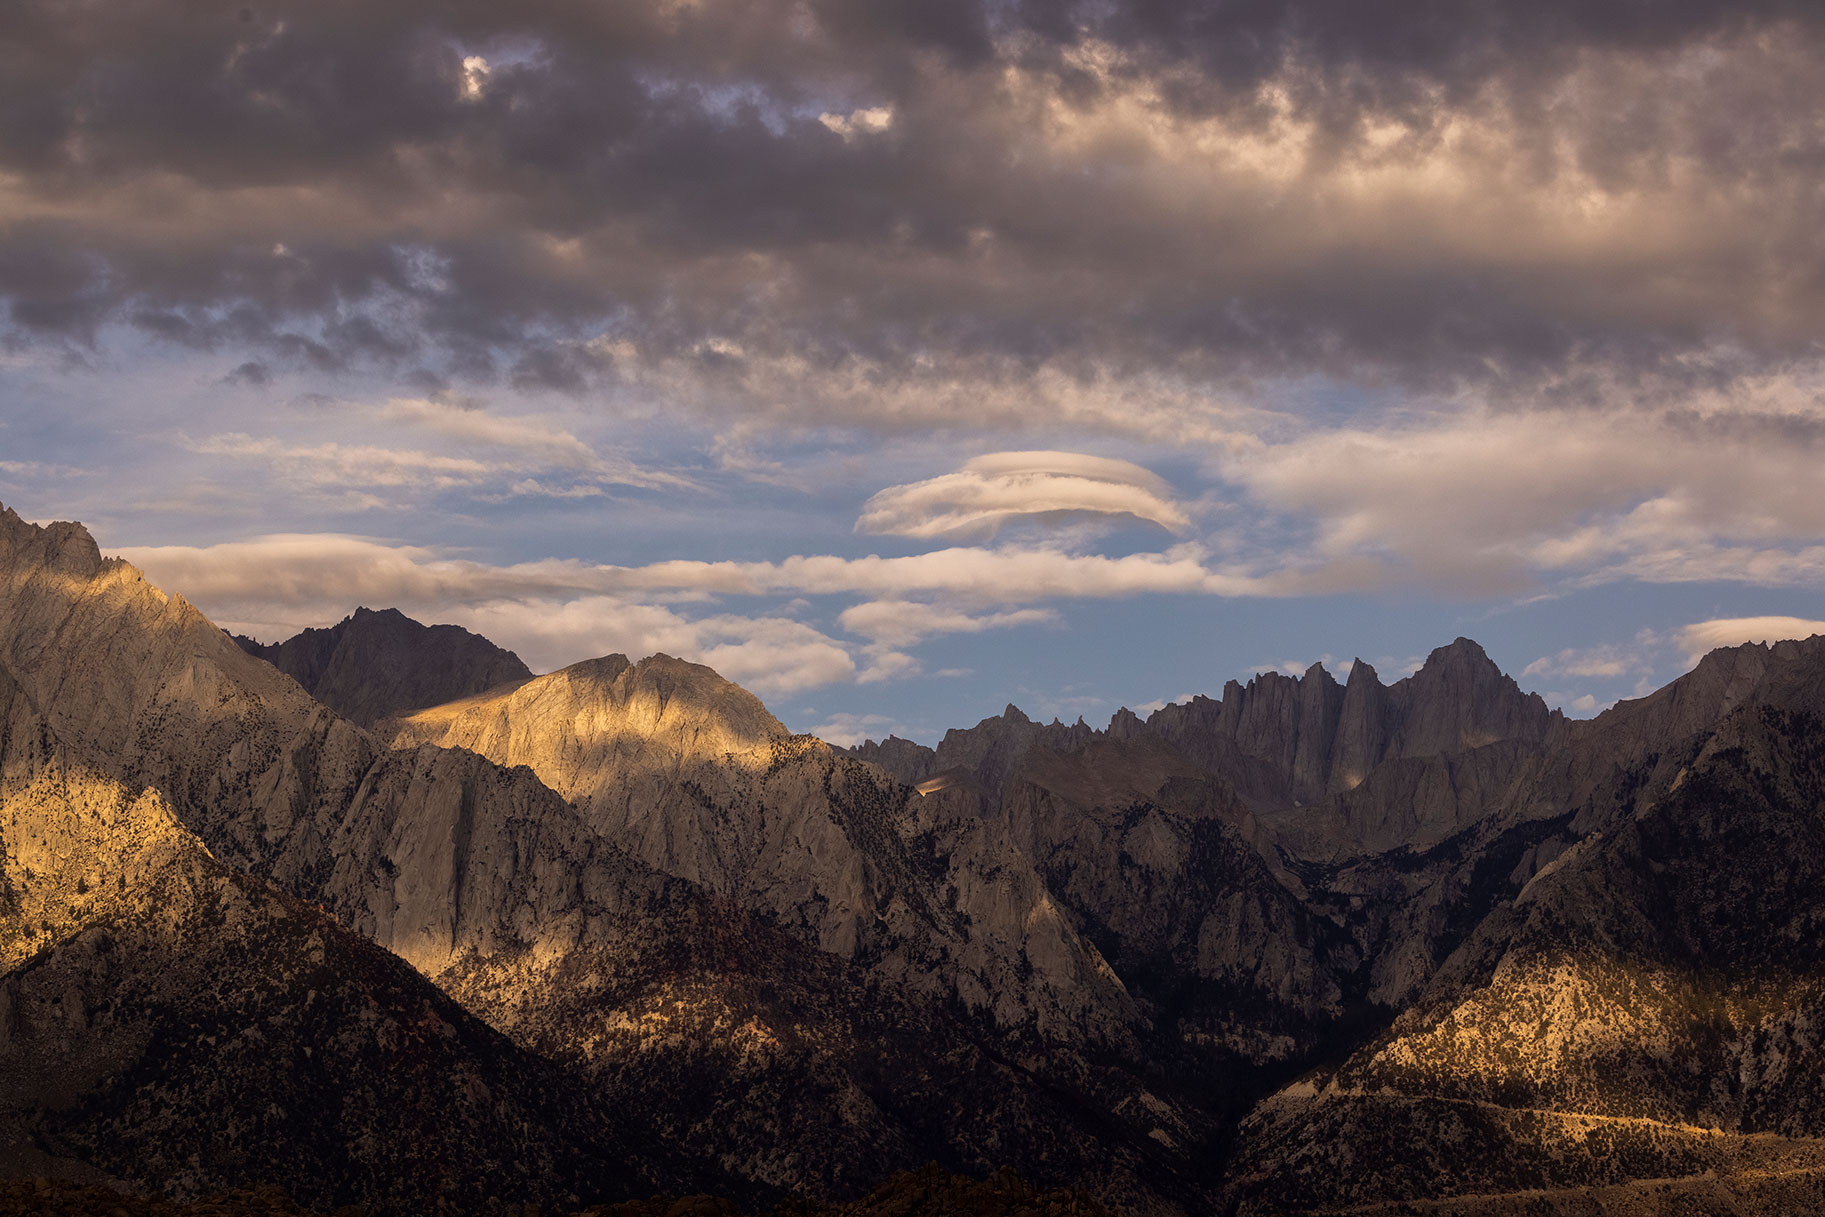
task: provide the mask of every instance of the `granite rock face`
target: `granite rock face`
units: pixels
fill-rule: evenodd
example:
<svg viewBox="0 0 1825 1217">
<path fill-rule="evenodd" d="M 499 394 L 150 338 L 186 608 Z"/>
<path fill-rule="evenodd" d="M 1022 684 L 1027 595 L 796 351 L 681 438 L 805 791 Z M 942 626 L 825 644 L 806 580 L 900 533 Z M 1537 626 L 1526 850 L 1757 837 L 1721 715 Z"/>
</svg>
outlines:
<svg viewBox="0 0 1825 1217">
<path fill-rule="evenodd" d="M 1462 638 L 1434 651 L 1415 674 L 1385 686 L 1371 666 L 1357 659 L 1342 687 L 1317 663 L 1300 678 L 1265 672 L 1244 685 L 1229 681 L 1220 700 L 1200 697 L 1153 712 L 1144 725 L 1231 781 L 1258 806 L 1279 808 L 1313 803 L 1352 789 L 1386 761 L 1462 752 L 1501 741 L 1543 742 L 1559 717 L 1535 694 L 1524 694 L 1473 641 Z"/>
<path fill-rule="evenodd" d="M 267 645 L 239 635 L 232 638 L 244 651 L 268 662 L 298 682 L 311 695 L 351 721 L 370 729 L 380 720 L 530 678 L 533 674 L 515 654 L 455 625 L 424 626 L 394 609 L 372 610 L 363 607 L 328 629 L 308 629 L 284 641 Z"/>
<path fill-rule="evenodd" d="M 1357 660 L 1342 687 L 1320 663 L 1299 678 L 1265 672 L 1245 684 L 1229 681 L 1220 700 L 1201 696 L 1157 710 L 1144 720 L 1123 708 L 1102 732 L 1082 724 L 1034 724 L 1014 706 L 972 728 L 950 730 L 935 750 L 900 740 L 866 743 L 849 751 L 913 785 L 941 777 L 978 784 L 996 805 L 1029 753 L 1074 753 L 1096 740 L 1156 737 L 1237 793 L 1275 840 L 1302 856 L 1341 858 L 1439 842 L 1498 805 L 1510 784 L 1565 723 L 1536 694 L 1524 694 L 1474 642 L 1462 638 L 1433 652 L 1414 675 L 1384 686 L 1371 666 Z M 1398 777 L 1387 772 L 1395 762 L 1406 762 Z M 1467 763 L 1458 758 L 1495 746 Z"/>
</svg>

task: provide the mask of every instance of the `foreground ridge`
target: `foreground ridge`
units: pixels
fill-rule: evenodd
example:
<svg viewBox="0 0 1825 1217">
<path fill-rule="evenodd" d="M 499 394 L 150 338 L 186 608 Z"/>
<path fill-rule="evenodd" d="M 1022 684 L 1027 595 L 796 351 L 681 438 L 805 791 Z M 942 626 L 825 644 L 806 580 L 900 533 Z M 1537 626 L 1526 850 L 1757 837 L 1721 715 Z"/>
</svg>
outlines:
<svg viewBox="0 0 1825 1217">
<path fill-rule="evenodd" d="M 1038 1189 L 1006 1170 L 984 1180 L 949 1175 L 932 1164 L 915 1172 L 898 1172 L 860 1200 L 838 1207 L 797 1200 L 785 1201 L 770 1210 L 771 1217 L 900 1217 L 908 1213 L 953 1214 L 957 1217 L 1109 1217 L 1108 1211 L 1086 1195 L 1066 1189 Z M 0 1181 L 0 1211 L 45 1213 L 57 1217 L 250 1217 L 316 1217 L 310 1210 L 298 1208 L 275 1188 L 207 1196 L 188 1202 L 143 1197 L 102 1185 L 74 1183 L 40 1176 Z M 744 1210 L 727 1199 L 710 1195 L 658 1196 L 558 1211 L 572 1217 L 743 1217 Z M 495 1210 L 512 1217 L 525 1217 L 543 1211 L 536 1205 L 509 1205 Z"/>
</svg>

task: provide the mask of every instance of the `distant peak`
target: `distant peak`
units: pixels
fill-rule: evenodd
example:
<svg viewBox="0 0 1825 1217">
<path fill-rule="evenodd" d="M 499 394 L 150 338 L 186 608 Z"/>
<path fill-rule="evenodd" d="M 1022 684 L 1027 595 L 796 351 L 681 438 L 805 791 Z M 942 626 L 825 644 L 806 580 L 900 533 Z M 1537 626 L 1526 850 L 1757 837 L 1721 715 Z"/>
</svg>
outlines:
<svg viewBox="0 0 1825 1217">
<path fill-rule="evenodd" d="M 1436 658 L 1466 658 L 1484 660 L 1488 659 L 1486 652 L 1477 642 L 1466 637 L 1459 636 L 1450 644 L 1435 649 L 1428 657 L 1429 661 Z"/>
<path fill-rule="evenodd" d="M 1020 709 L 1010 702 L 1005 708 L 1001 717 L 1009 721 L 1026 723 L 1031 721 Z"/>
<path fill-rule="evenodd" d="M 1375 684 L 1380 684 L 1378 674 L 1372 665 L 1359 657 L 1353 659 L 1347 683 L 1352 686 Z"/>
<path fill-rule="evenodd" d="M 1469 638 L 1459 637 L 1449 645 L 1437 648 L 1430 653 L 1416 676 L 1432 676 L 1443 672 L 1499 674 L 1500 670 L 1488 656 L 1481 646 Z"/>
</svg>

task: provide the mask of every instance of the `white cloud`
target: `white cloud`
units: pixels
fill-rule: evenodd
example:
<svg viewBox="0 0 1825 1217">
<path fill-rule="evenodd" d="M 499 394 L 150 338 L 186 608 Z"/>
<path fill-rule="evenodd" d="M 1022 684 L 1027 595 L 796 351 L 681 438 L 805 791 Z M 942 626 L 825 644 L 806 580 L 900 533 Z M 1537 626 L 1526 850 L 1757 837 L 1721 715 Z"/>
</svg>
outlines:
<svg viewBox="0 0 1825 1217">
<path fill-rule="evenodd" d="M 1192 693 L 1182 693 L 1174 697 L 1157 699 L 1129 707 L 1138 717 L 1145 719 L 1168 705 L 1188 703 L 1197 695 Z"/>
<path fill-rule="evenodd" d="M 776 562 L 711 562 L 672 560 L 635 568 L 599 567 L 588 577 L 620 580 L 631 586 L 690 588 L 725 594 L 857 594 L 887 599 L 941 593 L 971 604 L 1008 605 L 1066 598 L 1123 596 L 1147 593 L 1270 595 L 1291 581 L 1206 568 L 1200 548 L 1188 545 L 1163 552 L 1108 556 L 1067 554 L 1053 549 L 1010 546 L 998 548 L 956 547 L 909 556 L 848 558 L 830 555 L 793 556 Z"/>
<path fill-rule="evenodd" d="M 1393 571 L 1472 595 L 1514 595 L 1542 576 L 1560 575 L 1576 582 L 1733 580 L 1768 585 L 1810 582 L 1825 574 L 1825 497 L 1813 492 L 1825 448 L 1824 419 L 1790 412 L 1810 406 L 1785 400 L 1789 413 L 1768 415 L 1732 410 L 1726 402 L 1708 414 L 1553 410 L 1500 414 L 1471 410 L 1414 424 L 1328 430 L 1235 451 L 1218 462 L 1224 476 L 1244 487 L 1256 503 L 1314 527 L 1309 562 L 1379 561 Z"/>
<path fill-rule="evenodd" d="M 885 601 L 940 594 L 961 605 L 1010 606 L 1057 599 L 1113 597 L 1151 593 L 1238 595 L 1271 595 L 1284 583 L 1207 569 L 1196 547 L 1110 557 L 1020 547 L 947 549 L 903 557 L 794 556 L 775 562 L 669 560 L 631 568 L 556 558 L 500 567 L 452 557 L 428 549 L 343 534 L 284 534 L 207 546 L 132 547 L 119 551 L 162 582 L 197 599 L 272 599 L 270 588 L 283 587 L 293 596 L 380 602 L 435 596 L 440 604 L 476 603 L 508 596 L 553 598 L 591 594 L 766 595 L 860 595 Z"/>
<path fill-rule="evenodd" d="M 931 635 L 945 633 L 975 633 L 986 629 L 1055 622 L 1058 614 L 1048 609 L 1025 609 L 973 615 L 961 610 L 915 601 L 885 600 L 864 602 L 845 609 L 839 616 L 839 624 L 848 631 L 894 647 L 911 645 Z"/>
<path fill-rule="evenodd" d="M 868 664 L 856 678 L 857 684 L 871 684 L 921 674 L 923 667 L 917 658 L 889 646 L 877 645 L 864 648 Z"/>
<path fill-rule="evenodd" d="M 94 471 L 81 469 L 66 465 L 36 461 L 0 460 L 0 476 L 39 480 L 80 478 L 94 475 Z"/>
<path fill-rule="evenodd" d="M 1587 677 L 1613 677 L 1625 675 L 1630 668 L 1625 660 L 1604 657 L 1600 654 L 1592 656 L 1569 647 L 1554 656 L 1540 658 L 1529 664 L 1522 672 L 1523 676 L 1554 675 L 1558 674 Z"/>
<path fill-rule="evenodd" d="M 1783 616 L 1762 616 L 1758 617 L 1717 619 L 1691 624 L 1680 630 L 1680 640 L 1690 662 L 1694 662 L 1710 650 L 1753 642 L 1768 643 L 1784 640 L 1802 640 L 1818 634 L 1825 634 L 1825 621 Z"/>
<path fill-rule="evenodd" d="M 856 662 L 843 645 L 804 623 L 776 618 L 751 619 L 724 614 L 696 624 L 701 642 L 693 650 L 700 660 L 732 680 L 761 695 L 789 693 L 823 685 L 843 683 L 858 679 Z"/>
<path fill-rule="evenodd" d="M 548 467 L 593 471 L 601 462 L 595 451 L 576 436 L 537 416 L 498 416 L 485 411 L 419 399 L 391 399 L 379 412 L 385 421 L 404 423 L 457 439 L 477 442 L 490 447 L 523 451 L 537 456 Z"/>
<path fill-rule="evenodd" d="M 269 462 L 277 476 L 298 486 L 323 488 L 352 486 L 393 488 L 426 486 L 440 488 L 476 484 L 491 473 L 489 466 L 477 460 L 419 451 L 391 449 L 370 445 L 349 445 L 333 442 L 295 446 L 274 438 L 256 438 L 243 433 L 226 433 L 192 444 L 193 450 L 206 455 L 259 459 Z"/>
<path fill-rule="evenodd" d="M 549 486 L 535 479 L 527 478 L 514 483 L 508 489 L 511 496 L 533 496 L 557 498 L 580 498 L 603 497 L 607 492 L 598 484 L 584 483 L 568 486 Z"/>
<path fill-rule="evenodd" d="M 232 432 L 184 441 L 195 453 L 265 464 L 280 484 L 317 493 L 354 491 L 357 506 L 379 506 L 384 501 L 366 492 L 384 490 L 479 488 L 519 475 L 544 474 L 545 478 L 519 476 L 507 494 L 593 498 L 607 483 L 647 488 L 699 489 L 693 481 L 671 473 L 643 469 L 624 459 L 602 456 L 574 434 L 537 415 L 507 416 L 416 399 L 393 399 L 370 416 L 374 421 L 428 433 L 447 443 L 455 452 L 393 447 L 375 443 L 310 442 Z"/>
<path fill-rule="evenodd" d="M 995 453 L 971 459 L 953 474 L 882 490 L 868 501 L 856 526 L 859 532 L 920 537 L 991 534 L 1010 521 L 1024 517 L 1053 522 L 1124 516 L 1153 523 L 1178 533 L 1189 527 L 1189 518 L 1166 482 L 1140 466 L 1127 461 L 1066 452 L 1036 451 Z"/>
<path fill-rule="evenodd" d="M 1586 647 L 1564 648 L 1554 654 L 1540 657 L 1527 665 L 1521 672 L 1522 678 L 1563 676 L 1592 679 L 1649 678 L 1656 672 L 1658 655 L 1664 650 L 1665 639 L 1653 629 L 1643 629 L 1628 643 L 1604 643 Z"/>
<path fill-rule="evenodd" d="M 534 415 L 499 415 L 484 410 L 419 399 L 392 399 L 378 412 L 381 420 L 427 430 L 443 437 L 503 453 L 518 453 L 517 458 L 496 457 L 488 463 L 493 471 L 560 470 L 588 476 L 600 481 L 650 488 L 695 488 L 695 483 L 673 474 L 643 469 L 624 459 L 605 457 L 574 434 L 545 417 Z"/>
</svg>

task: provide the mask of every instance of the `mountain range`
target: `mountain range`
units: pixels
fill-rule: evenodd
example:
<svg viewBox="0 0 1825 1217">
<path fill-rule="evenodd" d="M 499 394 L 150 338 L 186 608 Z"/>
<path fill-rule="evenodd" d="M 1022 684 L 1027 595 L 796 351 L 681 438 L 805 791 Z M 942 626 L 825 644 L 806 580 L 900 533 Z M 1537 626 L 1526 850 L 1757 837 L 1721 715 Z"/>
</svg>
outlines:
<svg viewBox="0 0 1825 1217">
<path fill-rule="evenodd" d="M 369 609 L 273 646 L 230 636 L 69 523 L 38 527 L 0 509 L 0 1172 L 188 1198 L 266 1185 L 313 1209 L 359 1204 L 372 1213 L 479 1212 L 709 1192 L 745 1209 L 859 1203 L 891 1173 L 935 1163 L 909 1213 L 966 1176 L 1017 1181 L 968 1192 L 978 1212 L 1019 1211 L 1046 1188 L 1062 1203 L 1151 1215 L 1359 1212 L 1792 1212 L 1825 1205 L 1825 638 L 1717 650 L 1668 687 L 1580 722 L 1551 711 L 1462 637 L 1392 684 L 1358 661 L 1341 684 L 1319 664 L 1297 678 L 1272 673 L 1105 727 L 1033 722 L 1014 707 L 927 747 L 892 737 L 845 750 L 787 730 L 757 698 L 705 667 L 666 656 L 595 658 L 543 676 L 480 636 Z"/>
</svg>

